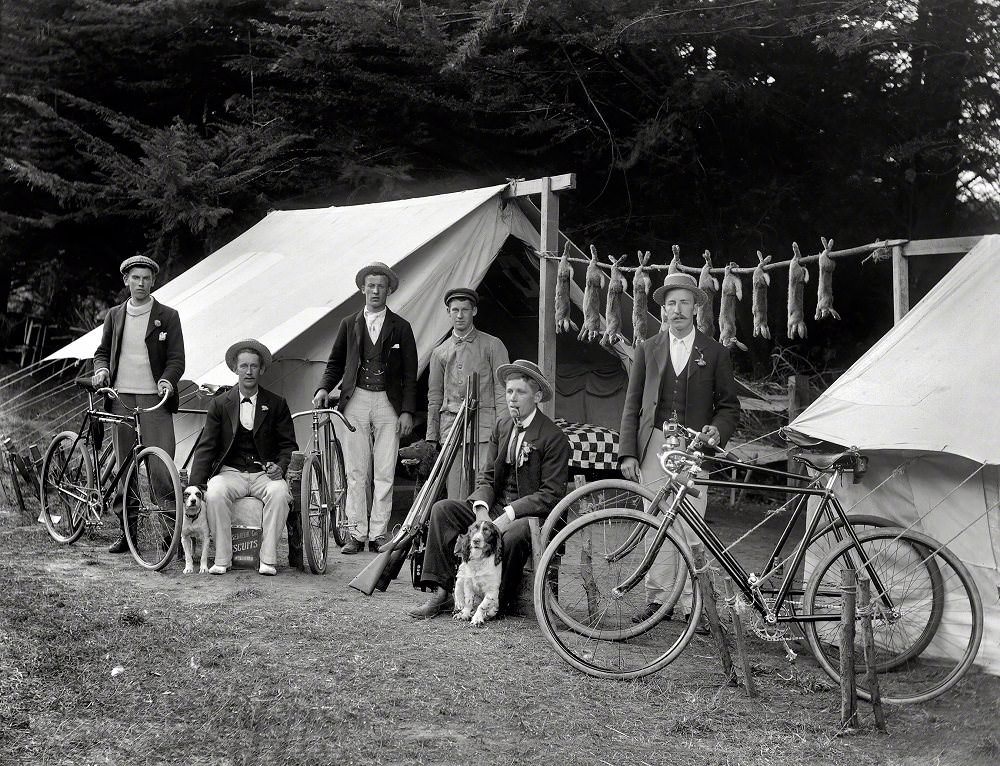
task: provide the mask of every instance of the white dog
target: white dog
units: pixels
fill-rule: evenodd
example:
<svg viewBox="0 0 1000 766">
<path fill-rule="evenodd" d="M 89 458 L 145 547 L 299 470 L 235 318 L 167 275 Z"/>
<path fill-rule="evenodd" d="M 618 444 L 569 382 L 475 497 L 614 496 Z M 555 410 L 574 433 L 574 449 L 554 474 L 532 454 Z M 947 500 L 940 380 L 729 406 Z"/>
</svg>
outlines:
<svg viewBox="0 0 1000 766">
<path fill-rule="evenodd" d="M 181 534 L 181 543 L 184 551 L 185 561 L 184 574 L 194 573 L 193 555 L 195 541 L 201 541 L 201 555 L 199 573 L 204 574 L 209 572 L 208 556 L 209 548 L 209 529 L 205 511 L 205 505 L 204 492 L 197 486 L 189 486 L 184 491 L 184 516 Z"/>
<path fill-rule="evenodd" d="M 503 544 L 501 533 L 491 521 L 474 521 L 465 534 L 459 536 L 456 542 L 455 553 L 461 560 L 457 575 L 454 594 L 455 604 L 454 619 L 471 620 L 471 625 L 480 626 L 487 620 L 496 616 L 499 608 L 499 594 L 502 572 Z"/>
</svg>

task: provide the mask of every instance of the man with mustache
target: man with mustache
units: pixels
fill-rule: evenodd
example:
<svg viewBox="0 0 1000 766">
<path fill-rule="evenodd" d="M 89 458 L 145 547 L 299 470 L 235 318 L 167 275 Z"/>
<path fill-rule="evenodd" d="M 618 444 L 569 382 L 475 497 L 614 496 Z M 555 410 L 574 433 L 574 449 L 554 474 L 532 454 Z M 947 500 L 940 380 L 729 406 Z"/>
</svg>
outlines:
<svg viewBox="0 0 1000 766">
<path fill-rule="evenodd" d="M 691 275 L 676 273 L 666 277 L 663 285 L 653 293 L 654 301 L 661 305 L 661 318 L 667 330 L 647 340 L 635 351 L 629 378 L 620 431 L 619 467 L 625 478 L 658 488 L 664 476 L 657 454 L 665 440 L 662 425 L 673 422 L 701 432 L 705 442 L 712 446 L 723 447 L 738 426 L 740 407 L 728 349 L 694 328 L 695 309 L 709 298 Z M 669 594 L 677 576 L 682 576 L 674 552 L 663 550 L 646 576 L 647 605 L 632 618 L 640 623 L 655 614 Z M 690 500 L 703 518 L 707 505 L 707 488 L 701 488 L 700 497 Z M 681 610 L 690 611 L 690 592 L 686 587 L 680 598 Z"/>
<path fill-rule="evenodd" d="M 419 619 L 429 619 L 453 607 L 452 594 L 457 566 L 454 551 L 455 539 L 477 518 L 490 518 L 502 534 L 504 551 L 501 590 L 501 611 L 508 611 L 518 594 L 523 568 L 532 552 L 528 517 L 544 518 L 567 491 L 570 445 L 565 433 L 536 407 L 552 397 L 552 389 L 536 364 L 523 359 L 497 368 L 497 378 L 504 381 L 507 406 L 512 418 L 498 421 L 493 427 L 487 459 L 480 469 L 475 490 L 466 501 L 440 500 L 431 509 L 422 573 L 423 583 L 435 590 L 424 603 L 408 611 L 409 616 Z"/>
</svg>

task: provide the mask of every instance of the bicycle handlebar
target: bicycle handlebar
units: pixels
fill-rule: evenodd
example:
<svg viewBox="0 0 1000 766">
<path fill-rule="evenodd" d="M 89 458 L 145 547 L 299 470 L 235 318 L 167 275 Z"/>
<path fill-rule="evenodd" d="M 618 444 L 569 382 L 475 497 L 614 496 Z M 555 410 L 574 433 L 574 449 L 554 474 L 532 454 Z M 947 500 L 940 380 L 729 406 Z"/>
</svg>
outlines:
<svg viewBox="0 0 1000 766">
<path fill-rule="evenodd" d="M 117 401 L 121 401 L 120 393 L 112 387 L 102 387 L 96 388 L 87 381 L 77 380 L 76 384 L 90 393 L 95 396 L 106 396 Z M 168 392 L 163 394 L 159 402 L 154 406 L 147 408 L 136 407 L 134 408 L 127 408 L 135 414 L 148 413 L 156 410 L 163 406 L 169 398 L 171 394 Z"/>
<path fill-rule="evenodd" d="M 351 432 L 356 432 L 356 428 L 353 426 L 342 412 L 334 408 L 319 408 L 302 411 L 291 415 L 293 419 L 307 415 L 314 415 L 325 414 L 336 415 L 347 429 Z"/>
</svg>

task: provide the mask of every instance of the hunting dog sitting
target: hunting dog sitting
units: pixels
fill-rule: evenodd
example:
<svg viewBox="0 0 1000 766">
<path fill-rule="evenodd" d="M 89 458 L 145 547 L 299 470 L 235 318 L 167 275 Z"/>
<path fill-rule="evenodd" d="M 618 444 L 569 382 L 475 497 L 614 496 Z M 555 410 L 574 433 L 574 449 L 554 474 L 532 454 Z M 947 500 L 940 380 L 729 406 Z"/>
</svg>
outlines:
<svg viewBox="0 0 1000 766">
<path fill-rule="evenodd" d="M 420 483 L 424 481 L 429 477 L 437 456 L 437 447 L 425 440 L 420 440 L 398 450 L 399 456 L 408 473 Z"/>
<path fill-rule="evenodd" d="M 193 559 L 194 545 L 197 540 L 201 542 L 201 554 L 199 574 L 207 574 L 209 570 L 208 560 L 209 538 L 209 528 L 205 508 L 205 499 L 203 490 L 197 486 L 189 486 L 184 491 L 184 515 L 181 534 L 181 541 L 185 558 L 185 567 L 183 571 L 186 575 L 194 571 Z"/>
<path fill-rule="evenodd" d="M 471 620 L 471 625 L 480 626 L 487 620 L 496 616 L 499 606 L 499 594 L 502 574 L 503 542 L 501 533 L 491 521 L 478 520 L 472 523 L 465 534 L 459 535 L 456 541 L 455 554 L 461 560 L 456 579 L 454 595 L 455 605 L 454 619 Z"/>
</svg>

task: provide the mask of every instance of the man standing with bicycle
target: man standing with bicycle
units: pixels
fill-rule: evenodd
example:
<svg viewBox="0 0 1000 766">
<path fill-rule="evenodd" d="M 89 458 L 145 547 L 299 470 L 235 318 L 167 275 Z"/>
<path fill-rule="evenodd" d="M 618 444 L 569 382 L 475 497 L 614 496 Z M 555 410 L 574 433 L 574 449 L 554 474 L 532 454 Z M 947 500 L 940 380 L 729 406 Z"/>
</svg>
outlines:
<svg viewBox="0 0 1000 766">
<path fill-rule="evenodd" d="M 120 398 L 106 402 L 109 413 L 127 415 L 137 407 L 150 409 L 164 396 L 168 396 L 165 406 L 141 415 L 144 445 L 161 447 L 172 459 L 176 450 L 172 415 L 179 407 L 178 385 L 185 366 L 184 342 L 178 312 L 150 296 L 159 268 L 155 260 L 137 254 L 121 262 L 120 271 L 131 296 L 126 302 L 110 309 L 104 321 L 102 337 L 94 356 L 94 373 L 92 382 L 95 387 L 114 386 Z M 121 424 L 114 427 L 112 437 L 117 464 L 122 465 L 133 448 L 136 433 L 129 425 Z M 129 551 L 122 522 L 122 532 L 108 550 L 112 553 L 123 553 Z M 129 518 L 128 523 L 135 525 L 135 519 Z"/>
<path fill-rule="evenodd" d="M 654 291 L 653 298 L 661 307 L 661 318 L 668 329 L 645 341 L 635 352 L 629 378 L 620 431 L 619 467 L 625 479 L 656 486 L 665 476 L 656 454 L 665 440 L 662 428 L 664 423 L 676 423 L 701 432 L 703 440 L 711 446 L 723 447 L 738 426 L 740 406 L 728 348 L 694 328 L 695 309 L 709 299 L 691 275 L 676 273 L 666 277 L 663 286 Z M 646 576 L 647 605 L 632 618 L 638 623 L 658 612 L 678 574 L 673 552 L 663 551 Z M 702 488 L 698 498 L 691 498 L 692 504 L 703 518 L 707 507 L 707 488 Z M 690 592 L 681 594 L 681 608 L 690 611 Z"/>
<path fill-rule="evenodd" d="M 351 528 L 351 537 L 341 549 L 342 554 L 355 554 L 363 550 L 366 540 L 373 551 L 386 541 L 386 531 L 391 513 L 393 488 L 399 441 L 411 433 L 416 405 L 417 352 L 413 330 L 408 322 L 387 308 L 386 298 L 398 288 L 399 278 L 385 263 L 374 262 L 362 268 L 356 275 L 356 283 L 366 301 L 363 310 L 344 319 L 341 323 L 328 361 L 312 402 L 314 408 L 327 408 L 329 394 L 340 382 L 341 392 L 338 407 L 357 430 L 344 438 L 347 481 L 347 514 Z M 368 476 L 374 478 L 374 495 L 369 519 L 367 499 Z"/>
<path fill-rule="evenodd" d="M 232 560 L 231 515 L 233 502 L 243 497 L 255 497 L 263 503 L 259 574 L 276 575 L 277 542 L 288 515 L 290 495 L 285 476 L 293 451 L 297 450 L 291 413 L 284 398 L 259 386 L 259 378 L 270 365 L 272 358 L 270 351 L 258 340 L 248 339 L 233 344 L 225 354 L 226 365 L 239 376 L 239 385 L 211 401 L 206 414 L 206 422 L 193 459 L 190 478 L 191 485 L 206 486 L 206 508 L 215 550 L 214 564 L 208 571 L 212 574 L 224 574 L 230 569 Z"/>
<path fill-rule="evenodd" d="M 451 334 L 432 351 L 429 363 L 427 441 L 433 443 L 441 442 L 450 431 L 466 395 L 468 378 L 474 373 L 479 374 L 478 449 L 478 465 L 483 468 L 488 454 L 490 437 L 498 417 L 506 411 L 505 385 L 495 374 L 496 369 L 509 363 L 508 352 L 501 339 L 475 328 L 474 319 L 478 312 L 479 296 L 475 290 L 461 287 L 447 290 L 444 302 L 453 329 Z M 455 460 L 447 479 L 447 497 L 454 500 L 465 499 L 469 490 L 461 485 L 463 468 L 461 460 Z"/>
</svg>

